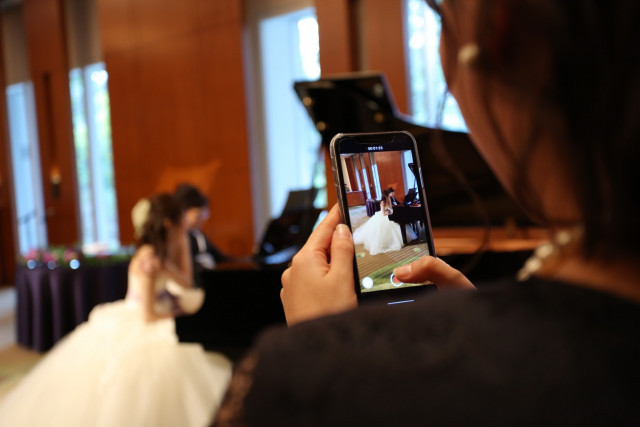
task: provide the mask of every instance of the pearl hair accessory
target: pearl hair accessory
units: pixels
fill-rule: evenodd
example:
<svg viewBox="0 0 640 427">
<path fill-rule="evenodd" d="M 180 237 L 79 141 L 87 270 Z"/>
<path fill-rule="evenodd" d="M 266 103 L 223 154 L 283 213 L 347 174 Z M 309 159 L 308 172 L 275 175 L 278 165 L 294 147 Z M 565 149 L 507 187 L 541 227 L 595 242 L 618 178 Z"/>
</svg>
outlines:
<svg viewBox="0 0 640 427">
<path fill-rule="evenodd" d="M 480 48 L 476 43 L 472 42 L 466 44 L 462 46 L 458 52 L 458 63 L 466 67 L 472 68 L 477 62 L 480 56 Z"/>
<path fill-rule="evenodd" d="M 516 278 L 520 281 L 528 280 L 531 276 L 549 267 L 554 263 L 558 262 L 563 255 L 574 250 L 581 241 L 584 233 L 584 229 L 581 225 L 568 229 L 562 230 L 554 234 L 550 242 L 546 242 L 535 249 L 533 256 L 528 259 L 518 273 Z"/>
</svg>

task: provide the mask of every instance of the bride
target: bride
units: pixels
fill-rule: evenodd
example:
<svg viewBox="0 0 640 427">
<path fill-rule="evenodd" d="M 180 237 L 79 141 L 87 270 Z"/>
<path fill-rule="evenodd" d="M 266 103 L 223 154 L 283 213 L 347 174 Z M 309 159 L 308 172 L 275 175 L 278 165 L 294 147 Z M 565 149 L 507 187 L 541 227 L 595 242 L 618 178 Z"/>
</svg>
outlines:
<svg viewBox="0 0 640 427">
<path fill-rule="evenodd" d="M 0 404 L 0 426 L 205 426 L 216 411 L 230 378 L 231 364 L 223 355 L 214 354 L 206 355 L 199 344 L 178 344 L 173 318 L 177 314 L 198 310 L 203 296 L 191 291 L 191 269 L 182 211 L 172 195 L 160 194 L 148 200 L 144 199 L 134 208 L 134 216 L 143 219 L 137 224 L 138 246 L 129 266 L 127 295 L 124 300 L 100 305 L 93 309 L 87 321 L 57 344 Z"/>
<path fill-rule="evenodd" d="M 393 213 L 393 209 L 390 198 L 390 191 L 387 189 L 382 192 L 383 197 L 380 203 L 381 209 L 353 232 L 353 239 L 355 244 L 364 244 L 365 249 L 369 251 L 370 255 L 399 250 L 403 247 L 403 243 L 400 225 L 390 220 L 388 216 Z"/>
</svg>

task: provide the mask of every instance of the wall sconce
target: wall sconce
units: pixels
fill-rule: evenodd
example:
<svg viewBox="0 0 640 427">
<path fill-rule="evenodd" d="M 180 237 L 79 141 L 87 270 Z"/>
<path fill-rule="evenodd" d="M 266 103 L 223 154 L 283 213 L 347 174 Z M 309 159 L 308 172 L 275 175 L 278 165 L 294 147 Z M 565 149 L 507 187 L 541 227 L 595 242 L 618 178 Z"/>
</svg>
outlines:
<svg viewBox="0 0 640 427">
<path fill-rule="evenodd" d="M 51 170 L 50 176 L 50 180 L 52 195 L 55 199 L 59 199 L 60 197 L 60 187 L 62 179 L 61 175 L 57 168 Z"/>
</svg>

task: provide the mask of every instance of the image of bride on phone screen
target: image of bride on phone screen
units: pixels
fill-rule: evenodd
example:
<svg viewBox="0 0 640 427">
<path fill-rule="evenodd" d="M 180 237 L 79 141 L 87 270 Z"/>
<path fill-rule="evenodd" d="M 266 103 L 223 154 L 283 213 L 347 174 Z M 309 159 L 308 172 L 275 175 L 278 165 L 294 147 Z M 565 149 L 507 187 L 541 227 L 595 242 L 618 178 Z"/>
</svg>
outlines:
<svg viewBox="0 0 640 427">
<path fill-rule="evenodd" d="M 390 192 L 388 188 L 382 191 L 382 199 L 380 202 L 380 210 L 378 211 L 362 225 L 353 231 L 353 239 L 355 244 L 363 244 L 365 249 L 372 255 L 399 250 L 403 247 L 403 242 L 400 225 L 388 218 L 393 212 L 393 207 L 390 198 Z"/>
</svg>

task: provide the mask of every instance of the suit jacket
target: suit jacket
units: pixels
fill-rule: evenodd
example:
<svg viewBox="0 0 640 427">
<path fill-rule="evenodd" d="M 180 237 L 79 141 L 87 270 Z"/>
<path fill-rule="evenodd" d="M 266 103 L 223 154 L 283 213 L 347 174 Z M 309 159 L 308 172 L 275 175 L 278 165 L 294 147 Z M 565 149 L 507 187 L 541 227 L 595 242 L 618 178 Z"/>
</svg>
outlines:
<svg viewBox="0 0 640 427">
<path fill-rule="evenodd" d="M 229 260 L 229 257 L 218 249 L 203 233 L 198 230 L 191 230 L 189 233 L 189 240 L 193 265 L 194 282 L 198 287 L 201 283 L 200 276 L 201 271 L 214 269 L 218 263 Z"/>
</svg>

